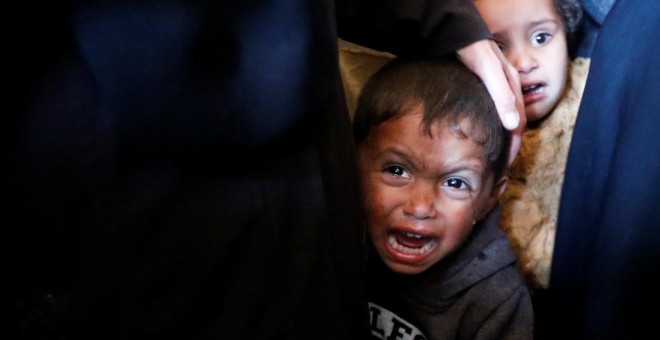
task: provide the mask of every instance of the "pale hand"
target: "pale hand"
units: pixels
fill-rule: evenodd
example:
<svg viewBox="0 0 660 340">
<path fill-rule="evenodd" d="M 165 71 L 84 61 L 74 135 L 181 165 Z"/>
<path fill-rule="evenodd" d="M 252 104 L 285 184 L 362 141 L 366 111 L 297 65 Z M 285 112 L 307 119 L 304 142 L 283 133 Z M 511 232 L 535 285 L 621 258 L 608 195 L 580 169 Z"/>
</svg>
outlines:
<svg viewBox="0 0 660 340">
<path fill-rule="evenodd" d="M 517 70 L 510 64 L 494 41 L 486 39 L 471 44 L 457 51 L 458 59 L 481 78 L 489 92 L 494 102 L 503 125 L 507 129 L 512 131 L 512 139 L 508 159 L 508 165 L 512 163 L 520 148 L 521 144 L 522 133 L 526 125 L 520 82 Z"/>
</svg>

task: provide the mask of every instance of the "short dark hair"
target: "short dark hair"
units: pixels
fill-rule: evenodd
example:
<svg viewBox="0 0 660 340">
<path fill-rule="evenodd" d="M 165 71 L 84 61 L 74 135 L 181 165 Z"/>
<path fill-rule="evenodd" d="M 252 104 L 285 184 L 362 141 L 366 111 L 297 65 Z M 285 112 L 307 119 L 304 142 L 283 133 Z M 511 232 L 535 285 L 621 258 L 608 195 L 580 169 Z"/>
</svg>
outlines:
<svg viewBox="0 0 660 340">
<path fill-rule="evenodd" d="M 569 48 L 572 48 L 575 43 L 582 19 L 583 15 L 583 11 L 580 2 L 577 0 L 553 0 L 555 9 L 561 18 Z"/>
<path fill-rule="evenodd" d="M 371 77 L 362 90 L 357 105 L 353 126 L 356 145 L 363 143 L 372 129 L 384 122 L 405 114 L 421 104 L 423 111 L 422 123 L 425 132 L 429 133 L 433 122 L 446 122 L 461 136 L 469 138 L 482 147 L 497 178 L 503 174 L 506 166 L 511 133 L 502 126 L 496 108 L 486 87 L 478 77 L 456 59 L 446 59 L 405 60 L 396 59 L 388 63 Z"/>
</svg>

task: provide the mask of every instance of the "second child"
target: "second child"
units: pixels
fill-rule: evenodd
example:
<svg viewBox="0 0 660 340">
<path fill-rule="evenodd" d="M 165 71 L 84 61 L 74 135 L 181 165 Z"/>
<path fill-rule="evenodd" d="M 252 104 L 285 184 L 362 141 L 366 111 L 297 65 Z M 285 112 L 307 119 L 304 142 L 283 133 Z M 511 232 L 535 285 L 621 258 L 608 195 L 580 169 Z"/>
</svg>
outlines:
<svg viewBox="0 0 660 340">
<path fill-rule="evenodd" d="M 528 125 L 523 135 L 521 149 L 507 173 L 509 180 L 507 188 L 500 198 L 502 213 L 500 225 L 507 233 L 519 258 L 522 271 L 533 291 L 548 287 L 560 197 L 567 157 L 573 130 L 589 67 L 589 59 L 582 58 L 570 59 L 570 51 L 581 16 L 581 8 L 577 0 L 474 0 L 475 4 L 505 56 L 518 71 L 521 83 Z"/>
</svg>

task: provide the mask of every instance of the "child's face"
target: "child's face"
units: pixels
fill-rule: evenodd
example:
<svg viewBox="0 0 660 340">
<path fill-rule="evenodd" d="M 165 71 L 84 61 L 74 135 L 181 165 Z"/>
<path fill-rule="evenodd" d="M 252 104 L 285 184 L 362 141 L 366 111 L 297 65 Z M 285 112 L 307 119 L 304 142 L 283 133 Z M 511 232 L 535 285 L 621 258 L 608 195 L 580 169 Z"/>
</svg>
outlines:
<svg viewBox="0 0 660 340">
<path fill-rule="evenodd" d="M 374 247 L 387 266 L 395 272 L 406 274 L 421 273 L 457 249 L 471 233 L 474 223 L 483 218 L 496 202 L 498 193 L 493 190 L 493 175 L 482 148 L 469 139 L 462 139 L 445 124 L 434 123 L 431 130 L 433 139 L 421 129 L 421 110 L 413 112 L 383 123 L 372 129 L 370 135 L 358 148 L 358 162 L 363 188 L 368 230 Z"/>
<path fill-rule="evenodd" d="M 565 86 L 568 63 L 568 57 L 566 36 L 561 19 L 554 7 L 553 0 L 475 0 L 475 5 L 507 58 L 519 72 L 525 104 L 525 110 L 528 121 L 534 121 L 545 117 L 555 106 L 559 100 Z"/>
</svg>

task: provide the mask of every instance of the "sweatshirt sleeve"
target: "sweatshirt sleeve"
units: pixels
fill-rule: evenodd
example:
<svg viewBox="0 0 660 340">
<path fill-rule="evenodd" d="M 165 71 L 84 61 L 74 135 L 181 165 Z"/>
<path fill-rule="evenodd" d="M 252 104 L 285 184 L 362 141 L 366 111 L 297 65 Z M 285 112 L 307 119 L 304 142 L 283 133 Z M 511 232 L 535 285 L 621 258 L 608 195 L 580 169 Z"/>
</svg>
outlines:
<svg viewBox="0 0 660 340">
<path fill-rule="evenodd" d="M 398 56 L 445 56 L 474 42 L 492 37 L 471 0 L 352 0 L 338 0 L 336 4 L 338 35 L 342 39 L 378 50 L 390 52 Z"/>
</svg>

